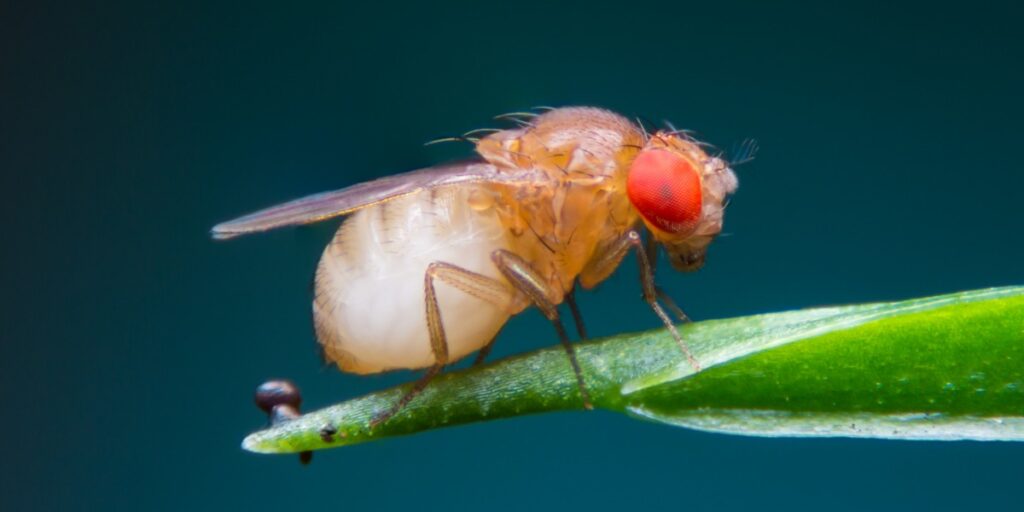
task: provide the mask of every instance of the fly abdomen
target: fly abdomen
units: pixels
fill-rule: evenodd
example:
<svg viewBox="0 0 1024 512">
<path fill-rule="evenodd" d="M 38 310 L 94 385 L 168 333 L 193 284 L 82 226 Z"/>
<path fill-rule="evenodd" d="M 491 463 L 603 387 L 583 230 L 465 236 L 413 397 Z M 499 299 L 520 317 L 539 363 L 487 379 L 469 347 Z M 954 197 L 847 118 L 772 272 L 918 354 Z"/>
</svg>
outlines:
<svg viewBox="0 0 1024 512">
<path fill-rule="evenodd" d="M 435 363 L 426 318 L 425 293 L 425 275 L 432 262 L 446 263 L 497 280 L 503 279 L 490 260 L 491 252 L 507 247 L 506 233 L 493 210 L 474 208 L 472 198 L 475 187 L 455 187 L 417 193 L 357 212 L 346 220 L 324 252 L 316 273 L 314 311 L 316 334 L 327 358 L 345 371 L 364 374 L 396 369 L 428 367 Z M 447 340 L 449 361 L 455 361 L 486 345 L 508 319 L 510 311 L 442 282 L 435 282 L 437 299 Z"/>
</svg>

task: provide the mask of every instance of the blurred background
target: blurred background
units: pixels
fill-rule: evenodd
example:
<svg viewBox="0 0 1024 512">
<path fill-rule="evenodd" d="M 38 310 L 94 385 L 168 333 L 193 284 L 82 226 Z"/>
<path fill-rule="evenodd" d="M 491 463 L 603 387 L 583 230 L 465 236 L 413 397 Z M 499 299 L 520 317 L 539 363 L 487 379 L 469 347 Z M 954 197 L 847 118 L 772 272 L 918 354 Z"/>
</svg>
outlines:
<svg viewBox="0 0 1024 512">
<path fill-rule="evenodd" d="M 250 395 L 268 377 L 288 377 L 302 387 L 307 410 L 410 380 L 413 372 L 367 377 L 344 375 L 318 361 L 310 322 L 311 274 L 337 222 L 216 243 L 207 237 L 212 224 L 284 200 L 471 154 L 469 144 L 422 145 L 425 141 L 498 124 L 492 116 L 538 105 L 594 105 L 691 129 L 726 152 L 752 137 L 762 146 L 756 160 L 738 168 L 741 185 L 703 271 L 685 276 L 664 269 L 658 280 L 698 320 L 831 304 L 897 299 L 1024 282 L 1020 142 L 1024 132 L 1024 49 L 1019 8 L 985 4 L 821 5 L 782 2 L 560 3 L 359 3 L 211 5 L 207 2 L 7 3 L 0 8 L 0 207 L 3 230 L 0 254 L 0 386 L 3 402 L 0 508 L 7 510 L 470 510 L 675 508 L 689 510 L 859 510 L 1004 508 L 1018 502 L 1024 444 L 758 439 L 677 430 L 602 412 L 546 415 L 468 426 L 319 453 L 307 468 L 288 458 L 242 452 L 241 437 L 265 423 Z M 640 299 L 634 263 L 628 261 L 606 285 L 579 299 L 594 336 L 654 328 L 658 322 Z M 495 351 L 498 358 L 556 343 L 554 333 L 533 310 L 510 321 Z"/>
</svg>

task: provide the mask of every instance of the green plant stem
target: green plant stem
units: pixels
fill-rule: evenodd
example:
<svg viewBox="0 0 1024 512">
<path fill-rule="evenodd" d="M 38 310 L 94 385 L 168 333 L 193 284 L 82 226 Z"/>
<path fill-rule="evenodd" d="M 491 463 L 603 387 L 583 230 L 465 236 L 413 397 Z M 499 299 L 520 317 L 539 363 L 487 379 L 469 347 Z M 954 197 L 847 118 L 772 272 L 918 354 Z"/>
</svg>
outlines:
<svg viewBox="0 0 1024 512">
<path fill-rule="evenodd" d="M 624 335 L 578 344 L 577 353 L 595 406 L 673 425 L 732 433 L 775 436 L 849 436 L 915 439 L 979 439 L 1024 440 L 1024 286 L 981 290 L 899 302 L 823 308 L 694 323 L 682 326 L 682 334 L 705 369 L 697 374 L 687 365 L 676 343 L 664 329 Z M 573 372 L 561 348 L 555 347 L 438 377 L 414 401 L 387 422 L 372 429 L 368 425 L 375 413 L 386 409 L 405 392 L 406 386 L 381 391 L 312 412 L 246 437 L 242 447 L 255 452 L 286 453 L 335 447 L 448 426 L 550 411 L 583 410 Z"/>
</svg>

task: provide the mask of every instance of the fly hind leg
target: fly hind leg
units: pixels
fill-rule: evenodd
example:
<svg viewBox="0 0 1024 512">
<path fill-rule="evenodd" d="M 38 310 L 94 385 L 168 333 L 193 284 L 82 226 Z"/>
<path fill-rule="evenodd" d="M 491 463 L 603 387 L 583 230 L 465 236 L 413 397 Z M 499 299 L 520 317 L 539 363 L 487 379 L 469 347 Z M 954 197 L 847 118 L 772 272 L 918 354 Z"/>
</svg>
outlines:
<svg viewBox="0 0 1024 512">
<path fill-rule="evenodd" d="M 548 287 L 545 281 L 528 262 L 514 253 L 504 250 L 497 250 L 492 253 L 492 260 L 498 268 L 514 287 L 528 297 L 552 323 L 566 352 L 575 374 L 585 410 L 593 408 L 575 352 L 574 348 L 561 321 L 556 304 L 551 301 Z"/>
<path fill-rule="evenodd" d="M 483 347 L 478 351 L 476 356 L 474 360 L 471 365 L 473 367 L 479 366 L 483 364 L 490 353 L 497 338 L 500 334 L 500 329 L 498 334 L 497 332 L 493 338 Z"/>
<path fill-rule="evenodd" d="M 424 390 L 433 378 L 437 376 L 449 361 L 448 345 L 435 287 L 435 280 L 440 280 L 470 295 L 491 303 L 500 308 L 511 311 L 513 307 L 514 294 L 512 289 L 504 283 L 478 273 L 444 262 L 434 262 L 429 265 L 424 275 L 424 298 L 427 324 L 431 346 L 435 361 L 422 377 L 416 381 L 392 407 L 371 419 L 371 428 L 388 420 L 403 408 Z M 494 340 L 492 339 L 484 348 L 488 351 Z"/>
<path fill-rule="evenodd" d="M 588 337 L 584 322 L 580 311 L 578 305 L 575 300 L 575 288 L 573 288 L 565 295 L 565 301 L 568 305 L 572 314 L 578 335 L 581 340 L 586 340 Z"/>
</svg>

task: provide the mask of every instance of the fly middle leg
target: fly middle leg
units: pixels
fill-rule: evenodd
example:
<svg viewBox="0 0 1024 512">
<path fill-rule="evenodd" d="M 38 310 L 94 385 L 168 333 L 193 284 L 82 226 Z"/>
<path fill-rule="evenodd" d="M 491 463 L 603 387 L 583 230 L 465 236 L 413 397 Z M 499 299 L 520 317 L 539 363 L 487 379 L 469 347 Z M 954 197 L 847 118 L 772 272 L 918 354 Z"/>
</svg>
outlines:
<svg viewBox="0 0 1024 512">
<path fill-rule="evenodd" d="M 574 348 L 561 321 L 558 310 L 557 305 L 551 302 L 547 283 L 532 266 L 524 259 L 509 251 L 500 249 L 491 253 L 492 260 L 501 272 L 515 288 L 527 296 L 541 311 L 554 326 L 571 364 L 575 374 L 583 403 L 584 408 L 589 410 L 593 408 L 580 366 L 576 357 Z M 577 325 L 582 325 L 581 321 Z"/>
</svg>

